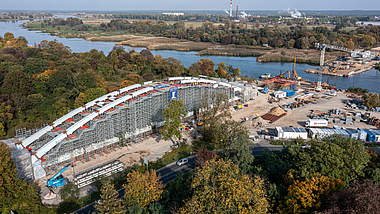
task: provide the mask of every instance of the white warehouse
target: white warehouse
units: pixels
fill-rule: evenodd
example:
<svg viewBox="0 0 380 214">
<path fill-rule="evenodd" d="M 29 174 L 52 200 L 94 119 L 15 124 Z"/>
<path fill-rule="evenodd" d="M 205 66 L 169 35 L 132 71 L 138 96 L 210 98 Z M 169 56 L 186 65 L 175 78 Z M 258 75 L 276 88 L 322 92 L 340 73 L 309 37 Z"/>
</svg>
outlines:
<svg viewBox="0 0 380 214">
<path fill-rule="evenodd" d="M 294 139 L 298 138 L 307 139 L 308 135 L 307 131 L 304 128 L 300 127 L 275 127 L 275 135 L 281 139 Z"/>
</svg>

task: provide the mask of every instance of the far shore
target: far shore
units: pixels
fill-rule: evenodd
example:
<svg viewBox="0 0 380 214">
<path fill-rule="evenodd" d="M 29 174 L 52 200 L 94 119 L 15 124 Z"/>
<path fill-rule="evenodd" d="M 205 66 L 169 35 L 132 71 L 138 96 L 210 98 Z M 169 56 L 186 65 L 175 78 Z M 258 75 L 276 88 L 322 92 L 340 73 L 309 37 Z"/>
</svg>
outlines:
<svg viewBox="0 0 380 214">
<path fill-rule="evenodd" d="M 133 35 L 129 34 L 100 36 L 91 34 L 79 33 L 69 33 L 65 35 L 56 30 L 54 31 L 42 30 L 42 32 L 65 38 L 82 38 L 88 41 L 93 41 L 116 42 L 115 45 L 123 45 L 132 47 L 142 47 L 151 50 L 172 50 L 186 52 L 196 52 L 196 55 L 205 56 L 220 56 L 243 57 L 256 57 L 256 62 L 282 62 L 293 63 L 296 56 L 296 63 L 299 64 L 319 65 L 320 61 L 320 51 L 315 49 L 276 48 L 260 46 L 234 45 L 224 45 L 205 42 L 195 42 L 176 38 L 158 37 L 150 35 Z M 347 53 L 336 51 L 332 52 L 326 52 L 325 59 L 326 64 L 342 56 L 348 55 Z M 348 75 L 353 75 L 362 72 L 368 69 L 360 69 L 360 72 L 353 72 Z M 317 71 L 309 69 L 304 71 L 313 73 Z M 346 74 L 337 73 L 332 75 L 346 76 Z M 42 29 L 28 28 L 30 30 L 36 30 L 40 31 Z M 331 72 L 326 72 L 324 73 L 328 74 Z M 27 23 L 24 23 L 25 28 Z"/>
</svg>

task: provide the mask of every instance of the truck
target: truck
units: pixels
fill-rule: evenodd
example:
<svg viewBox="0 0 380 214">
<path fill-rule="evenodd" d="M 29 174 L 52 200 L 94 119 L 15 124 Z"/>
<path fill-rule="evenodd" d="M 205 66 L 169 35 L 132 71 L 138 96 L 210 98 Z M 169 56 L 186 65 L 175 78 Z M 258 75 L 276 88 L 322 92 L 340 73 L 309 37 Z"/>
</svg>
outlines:
<svg viewBox="0 0 380 214">
<path fill-rule="evenodd" d="M 49 180 L 47 182 L 47 186 L 52 188 L 55 189 L 62 186 L 67 184 L 68 180 L 62 176 L 62 173 L 69 167 L 67 166 L 66 166 Z"/>
<path fill-rule="evenodd" d="M 327 127 L 328 123 L 328 121 L 324 119 L 309 119 L 305 121 L 305 127 Z"/>
</svg>

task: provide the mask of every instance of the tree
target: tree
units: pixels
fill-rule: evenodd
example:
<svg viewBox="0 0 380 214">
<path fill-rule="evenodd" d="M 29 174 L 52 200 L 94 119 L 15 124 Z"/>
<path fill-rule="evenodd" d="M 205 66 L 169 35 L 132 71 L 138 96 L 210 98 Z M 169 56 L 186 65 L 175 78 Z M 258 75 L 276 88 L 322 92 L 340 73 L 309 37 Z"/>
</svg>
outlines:
<svg viewBox="0 0 380 214">
<path fill-rule="evenodd" d="M 364 105 L 365 105 L 370 109 L 376 107 L 380 105 L 380 98 L 379 94 L 378 94 L 374 92 L 369 92 L 371 93 L 366 93 L 363 95 Z"/>
<path fill-rule="evenodd" d="M 17 71 L 9 72 L 5 77 L 4 82 L 2 86 L 2 93 L 11 95 L 12 94 L 18 94 L 22 96 L 26 96 L 33 93 L 32 81 L 28 75 L 21 71 L 15 70 Z"/>
<path fill-rule="evenodd" d="M 101 189 L 101 199 L 100 204 L 96 203 L 94 207 L 101 214 L 111 214 L 116 213 L 114 214 L 120 213 L 124 213 L 124 209 L 122 205 L 122 200 L 118 198 L 118 192 L 115 190 L 113 185 L 109 183 L 106 183 Z"/>
<path fill-rule="evenodd" d="M 42 206 L 40 198 L 37 190 L 33 184 L 26 181 L 17 177 L 17 172 L 15 164 L 11 158 L 12 152 L 8 145 L 1 141 L 0 144 L 0 204 L 0 211 L 3 213 L 10 213 L 10 209 L 11 210 L 17 213 L 38 213 L 45 212 L 48 210 Z"/>
<path fill-rule="evenodd" d="M 129 80 L 125 80 L 121 83 L 120 88 L 122 88 L 127 87 L 135 84 L 135 82 Z"/>
<path fill-rule="evenodd" d="M 89 102 L 106 94 L 106 91 L 102 88 L 91 88 L 87 90 L 86 90 L 85 94 L 87 102 Z"/>
<path fill-rule="evenodd" d="M 141 76 L 137 74 L 127 74 L 129 75 L 125 76 L 124 80 L 128 80 L 135 83 L 141 83 L 143 81 Z"/>
<path fill-rule="evenodd" d="M 178 139 L 182 139 L 182 135 L 180 130 L 178 129 L 181 123 L 181 118 L 184 118 L 186 115 L 186 109 L 184 106 L 182 101 L 172 99 L 169 105 L 162 113 L 164 115 L 164 119 L 165 123 L 164 123 L 160 132 L 164 137 L 165 140 L 169 140 L 168 139 L 173 137 L 174 136 L 178 138 Z"/>
<path fill-rule="evenodd" d="M 63 201 L 77 201 L 75 200 L 79 199 L 79 190 L 77 186 L 70 182 L 65 185 L 59 191 L 60 197 L 61 197 Z"/>
<path fill-rule="evenodd" d="M 249 149 L 250 142 L 249 142 L 247 134 L 241 133 L 233 140 L 232 151 L 232 155 L 230 152 L 231 159 L 234 163 L 238 165 L 240 170 L 242 174 L 245 174 L 249 172 L 253 169 L 252 165 L 254 161 L 254 157 L 250 148 Z"/>
<path fill-rule="evenodd" d="M 194 192 L 192 198 L 188 201 L 184 207 L 180 208 L 179 213 L 267 213 L 268 209 L 268 203 L 266 199 L 266 192 L 264 184 L 264 180 L 257 176 L 250 179 L 247 175 L 242 175 L 239 170 L 239 167 L 228 160 L 224 162 L 222 159 L 218 161 L 211 160 L 202 168 L 198 169 L 194 176 L 191 186 Z"/>
<path fill-rule="evenodd" d="M 208 150 L 204 145 L 200 145 L 202 146 L 198 149 L 196 151 L 197 156 L 196 157 L 196 163 L 198 167 L 202 167 L 205 166 L 206 162 L 211 160 L 215 158 L 216 156 L 215 152 Z"/>
<path fill-rule="evenodd" d="M 329 178 L 325 176 L 321 176 L 317 177 L 308 178 L 304 181 L 301 182 L 297 180 L 289 187 L 288 192 L 287 198 L 283 204 L 279 208 L 279 213 L 311 213 L 315 211 L 319 211 L 321 207 L 324 203 L 326 198 L 331 194 L 342 189 L 345 184 L 339 179 L 333 178 Z"/>
<path fill-rule="evenodd" d="M 349 187 L 333 194 L 332 196 L 328 198 L 327 209 L 323 212 L 328 214 L 339 213 L 361 213 L 374 214 L 379 212 L 380 208 L 380 184 L 375 184 L 370 180 L 367 179 L 363 181 L 355 181 L 351 183 Z"/>
<path fill-rule="evenodd" d="M 96 80 L 93 74 L 88 72 L 84 73 L 82 73 L 77 76 L 75 80 L 76 85 L 86 86 L 85 87 L 85 89 L 91 88 L 95 88 L 96 86 Z"/>
<path fill-rule="evenodd" d="M 72 89 L 74 86 L 75 81 L 74 80 L 74 76 L 72 72 L 65 66 L 61 66 L 56 72 L 52 73 L 50 77 L 47 82 L 51 90 L 62 87 L 68 89 Z"/>
<path fill-rule="evenodd" d="M 370 157 L 364 148 L 364 143 L 355 139 L 338 136 L 335 136 L 320 140 L 314 140 L 310 143 L 312 148 L 304 150 L 299 147 L 287 150 L 290 156 L 287 160 L 290 168 L 295 169 L 294 177 L 295 179 L 302 180 L 306 178 L 311 178 L 316 173 L 332 178 L 340 178 L 347 186 L 351 180 L 352 181 L 364 176 L 364 170 L 369 161 Z"/>
<path fill-rule="evenodd" d="M 75 99 L 74 104 L 74 108 L 77 108 L 87 103 L 87 99 L 85 93 L 80 93 L 78 97 Z"/>
<path fill-rule="evenodd" d="M 126 181 L 128 183 L 122 186 L 125 188 L 125 193 L 124 198 L 125 206 L 129 207 L 134 206 L 138 206 L 142 208 L 146 208 L 152 203 L 160 199 L 164 188 L 164 184 L 160 181 L 158 176 L 156 175 L 156 171 L 151 169 L 150 171 L 143 174 L 137 171 L 133 171 L 128 174 Z"/>
</svg>

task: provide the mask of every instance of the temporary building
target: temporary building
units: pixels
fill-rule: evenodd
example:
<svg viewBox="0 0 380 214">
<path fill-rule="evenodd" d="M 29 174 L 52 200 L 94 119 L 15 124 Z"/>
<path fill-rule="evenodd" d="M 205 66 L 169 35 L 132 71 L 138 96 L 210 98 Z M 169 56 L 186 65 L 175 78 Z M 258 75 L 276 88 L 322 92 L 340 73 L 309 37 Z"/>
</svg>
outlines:
<svg viewBox="0 0 380 214">
<path fill-rule="evenodd" d="M 287 93 L 283 91 L 277 91 L 275 92 L 274 93 L 274 97 L 278 98 L 282 98 L 286 97 L 286 95 Z"/>
<path fill-rule="evenodd" d="M 298 138 L 307 139 L 308 132 L 303 128 L 301 127 L 277 127 L 276 126 L 275 131 L 276 136 L 282 139 L 294 139 Z"/>
<path fill-rule="evenodd" d="M 347 133 L 349 133 L 350 137 L 354 139 L 359 139 L 359 130 L 351 129 L 346 129 Z"/>
</svg>

